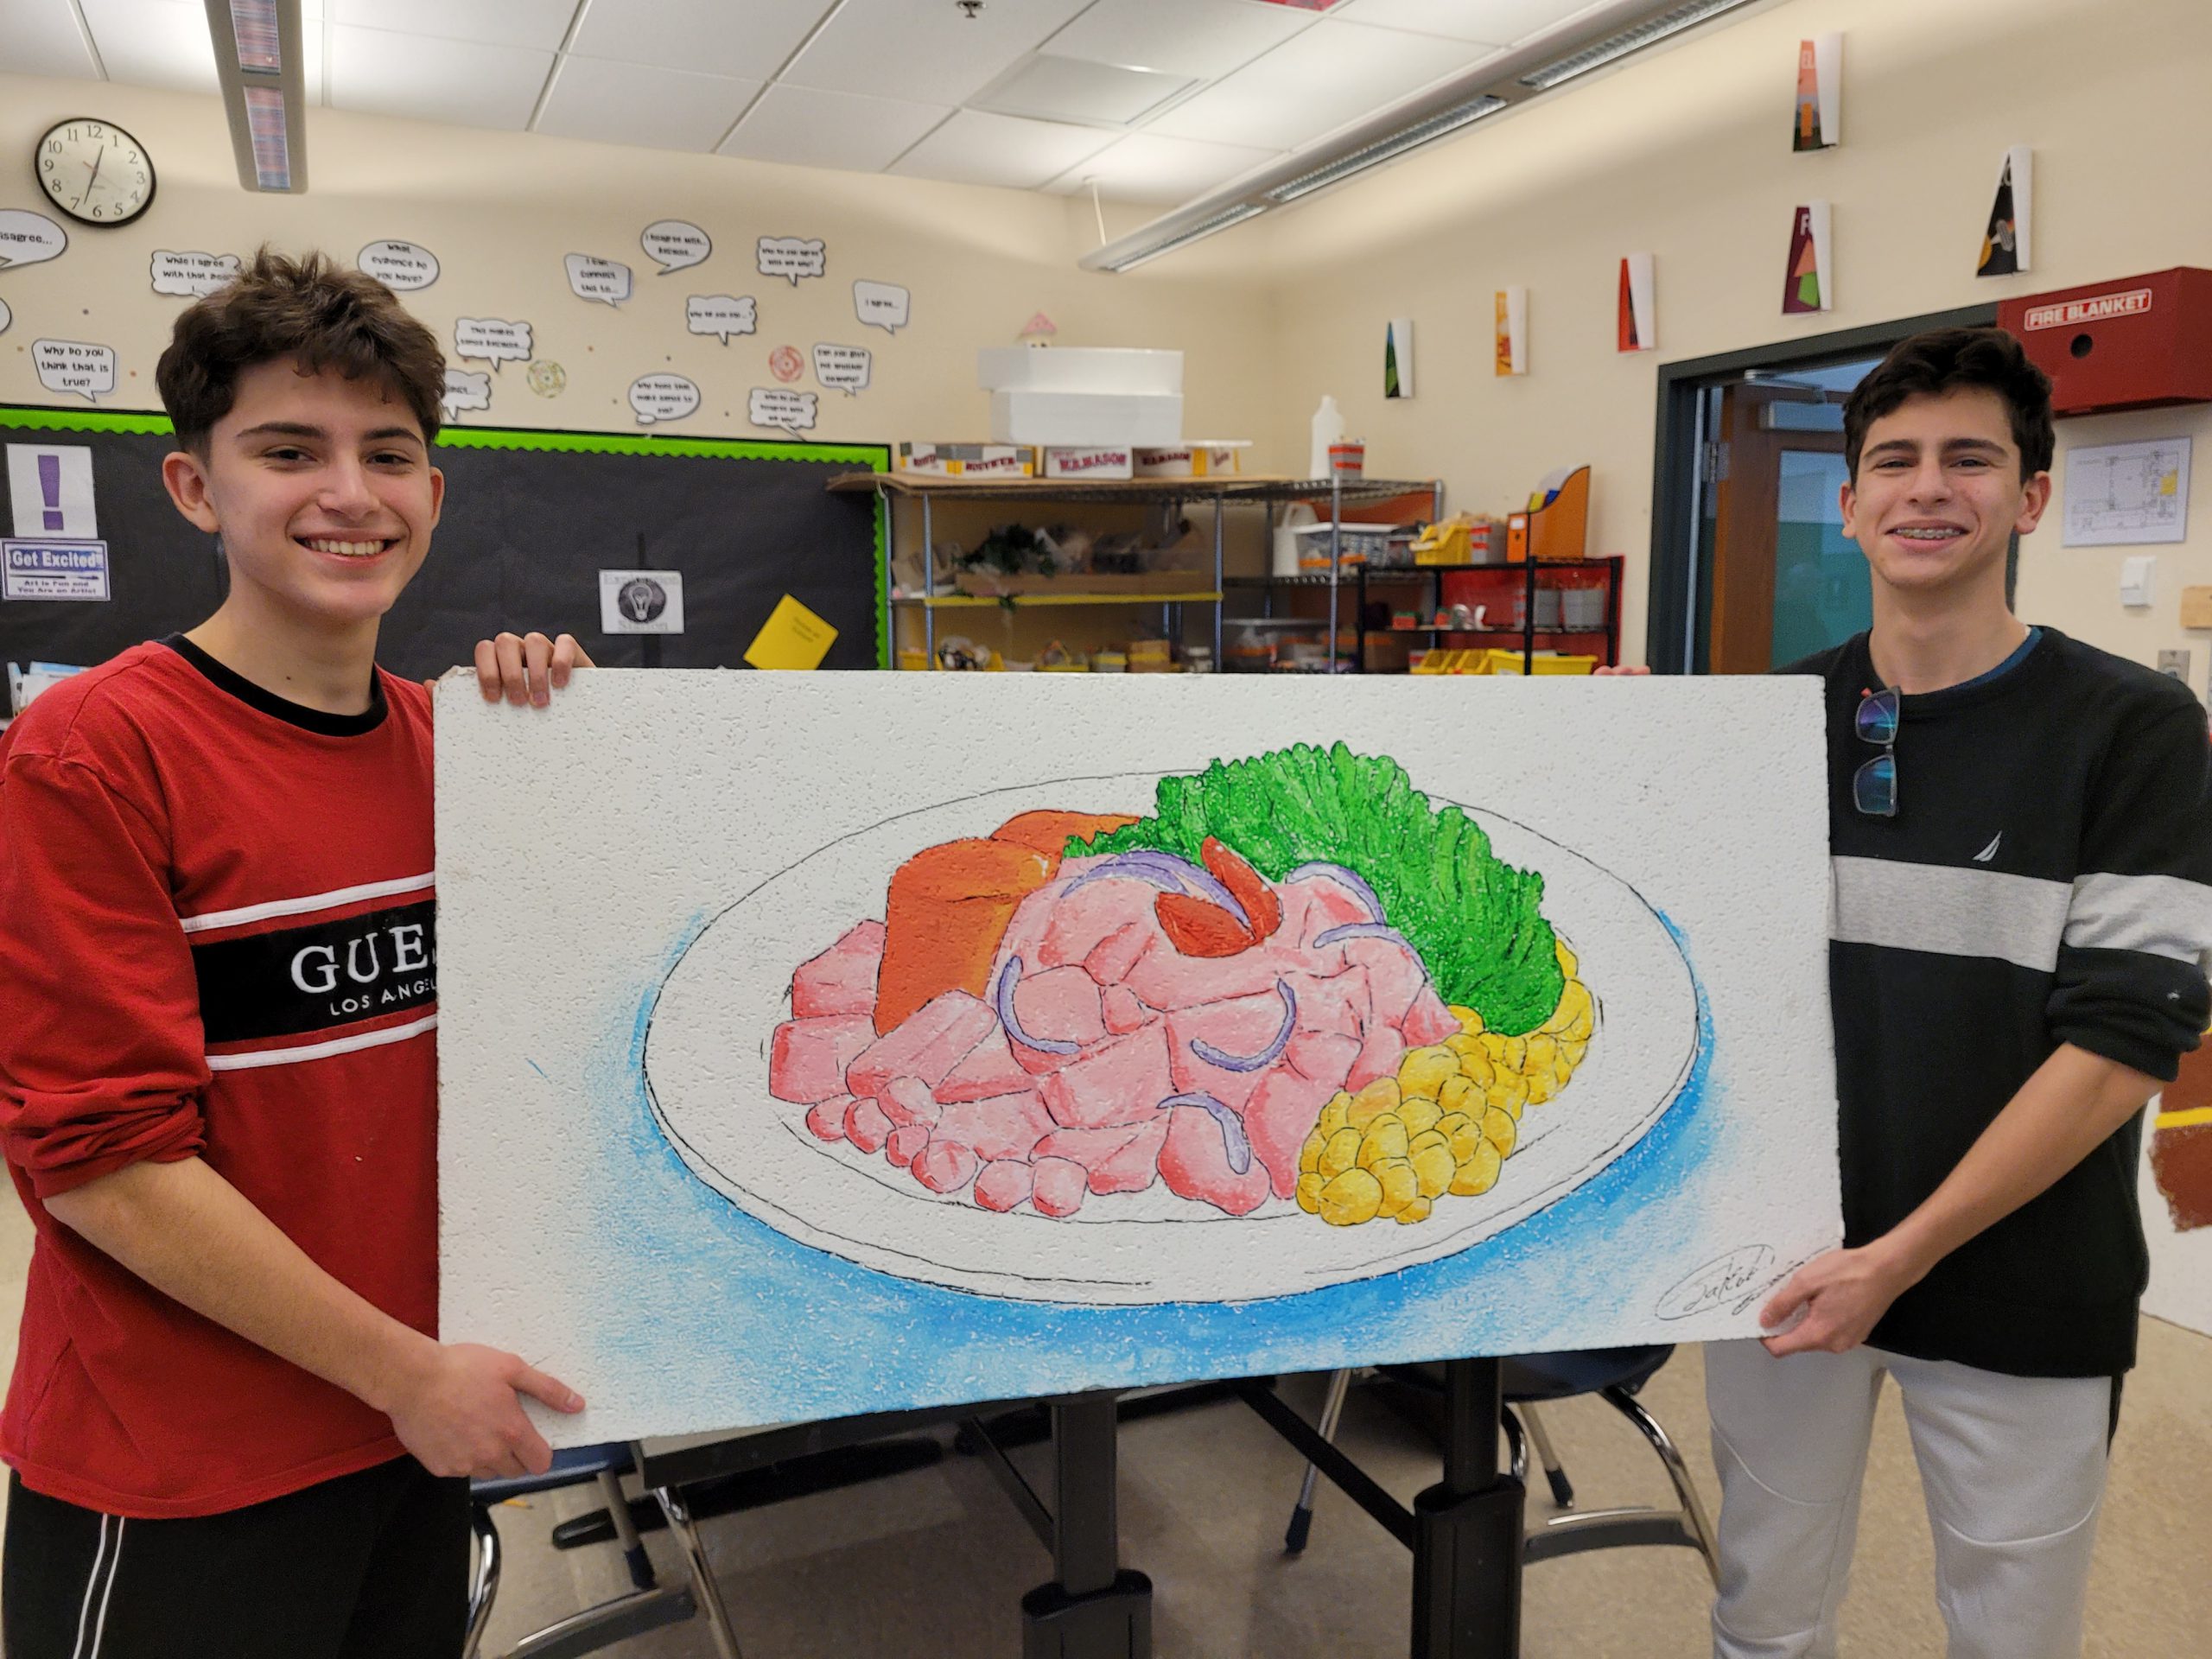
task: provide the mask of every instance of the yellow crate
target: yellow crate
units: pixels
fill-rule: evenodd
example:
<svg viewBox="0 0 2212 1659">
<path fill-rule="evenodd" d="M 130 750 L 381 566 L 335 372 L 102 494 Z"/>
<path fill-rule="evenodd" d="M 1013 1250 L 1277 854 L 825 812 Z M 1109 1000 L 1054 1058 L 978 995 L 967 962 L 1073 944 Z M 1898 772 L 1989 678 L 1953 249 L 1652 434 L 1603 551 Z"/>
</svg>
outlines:
<svg viewBox="0 0 2212 1659">
<path fill-rule="evenodd" d="M 1599 658 L 1588 655 L 1538 652 L 1533 659 L 1533 672 L 1538 676 L 1588 676 L 1599 664 Z M 1523 671 L 1522 654 L 1516 651 L 1494 650 L 1490 652 L 1492 661 L 1488 671 L 1496 674 L 1521 675 Z"/>
</svg>

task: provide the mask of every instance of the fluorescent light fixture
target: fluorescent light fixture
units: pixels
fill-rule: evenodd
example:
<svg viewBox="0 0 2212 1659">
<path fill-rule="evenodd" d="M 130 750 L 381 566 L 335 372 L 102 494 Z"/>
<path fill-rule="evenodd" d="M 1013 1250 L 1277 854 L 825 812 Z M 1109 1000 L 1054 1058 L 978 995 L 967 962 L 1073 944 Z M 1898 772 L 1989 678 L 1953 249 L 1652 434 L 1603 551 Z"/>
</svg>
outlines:
<svg viewBox="0 0 2212 1659">
<path fill-rule="evenodd" d="M 1188 227 L 1118 253 L 1112 262 L 1097 267 L 1114 274 L 1124 271 L 1268 211 L 1262 203 L 1242 203 Z"/>
<path fill-rule="evenodd" d="M 1532 91 L 1545 91 L 1745 3 L 1749 0 L 1692 0 L 1542 66 L 1518 78 L 1522 86 Z"/>
<path fill-rule="evenodd" d="M 1266 190 L 1268 202 L 1280 206 L 1390 160 L 1461 129 L 1493 112 L 1509 107 L 1507 99 L 1486 93 L 1429 118 L 1390 137 L 1364 146 L 1332 162 Z"/>
<path fill-rule="evenodd" d="M 247 190 L 301 194 L 308 188 L 304 149 L 304 71 L 300 0 L 204 0 L 240 182 Z"/>
<path fill-rule="evenodd" d="M 1602 0 L 1551 29 L 1287 156 L 1251 170 L 1079 258 L 1084 270 L 1120 272 L 1278 207 L 1282 207 L 1428 144 L 1587 72 L 1747 3 L 1751 0 Z"/>
</svg>

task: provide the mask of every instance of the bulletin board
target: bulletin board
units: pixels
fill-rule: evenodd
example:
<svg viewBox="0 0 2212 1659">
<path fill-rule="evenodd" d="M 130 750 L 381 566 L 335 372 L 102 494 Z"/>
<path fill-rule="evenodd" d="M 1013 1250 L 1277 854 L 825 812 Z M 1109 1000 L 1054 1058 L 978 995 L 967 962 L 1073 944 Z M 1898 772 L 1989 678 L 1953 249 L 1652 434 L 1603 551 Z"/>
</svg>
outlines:
<svg viewBox="0 0 2212 1659">
<path fill-rule="evenodd" d="M 888 470 L 885 446 L 690 439 L 467 428 L 442 433 L 433 455 L 448 479 L 445 507 L 427 563 L 385 620 L 378 658 L 392 672 L 428 678 L 468 659 L 475 640 L 505 628 L 573 632 L 601 664 L 734 668 L 777 603 L 788 594 L 838 630 L 824 669 L 887 667 L 884 524 L 874 499 L 827 493 L 826 480 L 838 472 Z M 163 416 L 0 407 L 0 443 L 79 446 L 90 451 L 98 537 L 107 544 L 106 600 L 0 599 L 0 660 L 92 665 L 137 643 L 194 626 L 220 605 L 226 579 L 213 539 L 190 526 L 168 499 L 160 477 L 160 460 L 175 446 Z M 599 571 L 638 569 L 682 572 L 685 630 L 682 634 L 602 634 Z M 0 516 L 0 534 L 13 535 L 20 518 L 12 499 Z"/>
</svg>

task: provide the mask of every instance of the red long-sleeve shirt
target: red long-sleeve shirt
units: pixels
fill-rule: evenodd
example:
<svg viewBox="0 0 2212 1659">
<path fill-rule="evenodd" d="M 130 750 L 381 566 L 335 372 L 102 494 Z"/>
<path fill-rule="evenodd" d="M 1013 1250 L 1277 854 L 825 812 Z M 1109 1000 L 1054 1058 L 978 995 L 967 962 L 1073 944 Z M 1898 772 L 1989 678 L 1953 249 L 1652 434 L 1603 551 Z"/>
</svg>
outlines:
<svg viewBox="0 0 2212 1659">
<path fill-rule="evenodd" d="M 0 1452 L 33 1490 L 107 1512 L 153 1519 L 219 1513 L 373 1465 L 401 1452 L 388 1420 L 349 1395 L 180 1306 L 47 1215 L 45 1200 L 137 1161 L 203 1158 L 331 1274 L 397 1319 L 435 1332 L 435 1014 L 431 717 L 424 688 L 379 671 L 372 709 L 351 718 L 311 711 L 262 691 L 181 639 L 141 646 L 50 690 L 0 738 L 0 1141 L 36 1230 L 16 1364 L 0 1422 Z"/>
</svg>

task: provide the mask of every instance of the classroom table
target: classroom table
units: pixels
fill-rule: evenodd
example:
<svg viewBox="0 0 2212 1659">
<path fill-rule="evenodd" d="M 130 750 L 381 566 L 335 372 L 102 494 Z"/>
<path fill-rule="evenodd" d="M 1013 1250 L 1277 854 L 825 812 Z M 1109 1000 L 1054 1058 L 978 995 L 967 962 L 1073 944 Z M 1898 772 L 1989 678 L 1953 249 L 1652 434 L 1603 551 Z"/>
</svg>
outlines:
<svg viewBox="0 0 2212 1659">
<path fill-rule="evenodd" d="M 1053 1471 L 1049 1497 L 1034 1491 L 990 1435 L 988 1419 L 1033 1402 L 1014 1401 L 934 1408 L 638 1442 L 635 1459 L 645 1486 L 677 1489 L 913 1430 L 956 1421 L 1053 1559 L 1053 1577 L 1021 1598 L 1022 1659 L 1151 1659 L 1151 1581 L 1120 1560 L 1118 1499 L 1118 1394 L 1101 1391 L 1048 1400 Z M 1512 1659 L 1518 1653 L 1523 1514 L 1523 1485 L 1499 1467 L 1500 1374 L 1497 1359 L 1462 1359 L 1446 1365 L 1446 1427 L 1442 1477 L 1407 1510 L 1281 1400 L 1267 1379 L 1241 1381 L 1233 1390 L 1414 1554 L 1411 1659 Z"/>
</svg>

